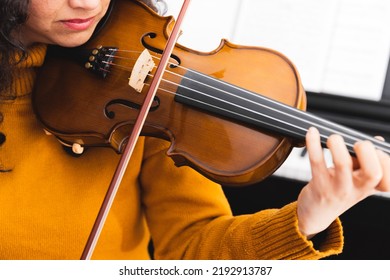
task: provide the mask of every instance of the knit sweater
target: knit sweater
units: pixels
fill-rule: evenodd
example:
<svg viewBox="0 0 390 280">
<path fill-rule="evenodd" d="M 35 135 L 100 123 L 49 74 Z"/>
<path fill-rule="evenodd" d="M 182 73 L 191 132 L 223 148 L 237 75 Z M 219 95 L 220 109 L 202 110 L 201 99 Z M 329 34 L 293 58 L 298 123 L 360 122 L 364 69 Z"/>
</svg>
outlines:
<svg viewBox="0 0 390 280">
<path fill-rule="evenodd" d="M 325 238 L 317 248 L 298 231 L 295 202 L 280 209 L 271 209 L 249 215 L 233 216 L 221 187 L 188 167 L 176 167 L 171 159 L 164 154 L 170 144 L 160 139 L 140 137 L 93 255 L 92 259 L 149 259 L 147 244 L 152 237 L 155 250 L 154 257 L 158 259 L 316 259 L 341 252 L 343 244 L 342 227 L 338 219 L 325 231 Z M 47 136 L 35 117 L 31 103 L 31 93 L 37 69 L 42 65 L 46 51 L 46 45 L 36 45 L 31 50 L 27 60 L 18 65 L 15 78 L 10 90 L 18 96 L 14 101 L 0 101 L 0 131 L 6 138 L 0 146 L 0 234 L 0 259 L 79 259 L 119 159 L 119 155 L 108 148 L 90 148 L 81 157 L 73 157 L 65 152 L 54 136 Z"/>
</svg>

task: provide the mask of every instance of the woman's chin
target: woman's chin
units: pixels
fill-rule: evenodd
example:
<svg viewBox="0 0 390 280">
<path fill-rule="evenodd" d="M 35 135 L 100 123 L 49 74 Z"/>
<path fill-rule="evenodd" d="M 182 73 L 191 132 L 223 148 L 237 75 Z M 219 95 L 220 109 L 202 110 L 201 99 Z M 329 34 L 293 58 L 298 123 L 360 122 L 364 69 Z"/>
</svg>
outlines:
<svg viewBox="0 0 390 280">
<path fill-rule="evenodd" d="M 66 40 L 61 40 L 54 43 L 55 44 L 64 47 L 76 47 L 82 45 L 87 42 L 90 38 L 92 36 L 82 36 L 84 37 L 70 38 Z"/>
</svg>

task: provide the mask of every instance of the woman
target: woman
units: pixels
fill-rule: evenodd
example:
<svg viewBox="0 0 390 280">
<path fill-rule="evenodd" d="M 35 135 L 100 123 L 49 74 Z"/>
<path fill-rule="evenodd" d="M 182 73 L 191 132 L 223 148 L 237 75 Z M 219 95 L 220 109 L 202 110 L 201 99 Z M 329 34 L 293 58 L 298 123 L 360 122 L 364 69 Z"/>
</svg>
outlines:
<svg viewBox="0 0 390 280">
<path fill-rule="evenodd" d="M 302 190 L 297 201 L 279 209 L 272 209 L 249 215 L 233 217 L 227 201 L 220 187 L 187 167 L 176 168 L 171 159 L 164 155 L 168 144 L 161 140 L 141 137 L 134 152 L 113 206 L 93 255 L 97 259 L 148 259 L 147 243 L 152 238 L 155 248 L 154 256 L 159 259 L 317 259 L 341 252 L 343 244 L 342 229 L 338 216 L 364 198 L 377 192 L 390 190 L 389 174 L 383 171 L 390 170 L 390 158 L 374 148 L 370 142 L 360 142 L 355 145 L 357 161 L 353 161 L 347 151 L 342 138 L 336 135 L 330 137 L 328 146 L 335 159 L 335 167 L 330 169 L 325 166 L 317 129 L 310 129 L 306 138 L 314 178 Z M 110 0 L 61 0 L 55 1 L 33 0 L 1 0 L 1 81 L 0 126 L 1 139 L 0 154 L 0 245 L 0 259 L 79 259 L 119 157 L 110 150 L 96 149 L 76 158 L 66 154 L 54 138 L 45 135 L 31 108 L 31 93 L 36 73 L 44 58 L 47 44 L 55 44 L 66 47 L 78 46 L 88 40 L 109 6 Z"/>
</svg>

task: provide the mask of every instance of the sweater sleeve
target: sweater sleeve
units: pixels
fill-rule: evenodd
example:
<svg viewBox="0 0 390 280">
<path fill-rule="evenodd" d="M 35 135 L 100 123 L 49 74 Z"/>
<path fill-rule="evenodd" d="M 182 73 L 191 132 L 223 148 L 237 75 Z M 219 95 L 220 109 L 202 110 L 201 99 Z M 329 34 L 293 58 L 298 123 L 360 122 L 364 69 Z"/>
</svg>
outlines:
<svg viewBox="0 0 390 280">
<path fill-rule="evenodd" d="M 280 209 L 274 209 L 264 210 L 254 214 L 233 216 L 228 202 L 220 185 L 210 181 L 189 167 L 176 167 L 171 159 L 165 155 L 167 143 L 157 139 L 146 139 L 145 144 L 145 154 L 140 178 L 142 187 L 142 201 L 145 211 L 155 250 L 153 255 L 157 259 L 317 259 L 341 252 L 343 244 L 342 227 L 338 219 L 321 235 L 325 236 L 316 247 L 299 232 L 296 211 L 296 202 L 292 203 Z"/>
</svg>

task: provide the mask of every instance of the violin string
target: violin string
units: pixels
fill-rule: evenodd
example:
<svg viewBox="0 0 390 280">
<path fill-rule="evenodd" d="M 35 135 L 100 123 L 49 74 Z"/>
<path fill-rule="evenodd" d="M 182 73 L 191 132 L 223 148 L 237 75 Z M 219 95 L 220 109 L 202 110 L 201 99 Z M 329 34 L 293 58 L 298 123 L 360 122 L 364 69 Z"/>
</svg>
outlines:
<svg viewBox="0 0 390 280">
<path fill-rule="evenodd" d="M 281 119 L 267 115 L 268 114 L 263 114 L 257 111 L 249 109 L 243 106 L 238 105 L 220 98 L 214 97 L 204 93 L 197 91 L 199 90 L 192 89 L 182 85 L 179 86 L 190 90 L 194 92 L 195 91 L 201 94 L 206 95 L 214 99 L 222 102 L 245 110 L 262 116 L 267 118 L 268 120 L 272 120 L 276 121 L 280 123 L 286 124 L 290 127 L 293 127 L 297 129 L 305 132 L 297 135 L 304 137 L 306 132 L 305 128 L 301 127 L 290 122 L 282 121 Z M 259 120 L 260 119 L 253 118 L 247 115 L 243 115 L 234 111 L 229 110 L 215 105 L 186 96 L 181 96 L 181 97 L 191 101 L 221 110 L 229 113 L 235 115 L 242 117 L 248 120 L 251 120 L 255 122 L 264 124 L 275 128 L 280 131 L 289 132 L 295 134 L 293 133 L 297 130 L 293 131 L 276 125 L 273 125 L 268 122 Z M 373 138 L 372 140 L 380 144 L 386 145 L 388 143 Z M 160 89 L 173 95 L 179 95 L 176 93 L 166 89 L 160 88 Z M 353 147 L 353 143 L 345 142 L 346 146 L 351 148 Z M 385 147 L 380 147 L 385 151 L 390 154 L 390 149 L 386 149 Z M 323 139 L 328 137 L 322 134 Z M 350 137 L 355 139 L 356 141 L 361 139 Z M 319 126 L 324 127 L 318 123 L 317 127 Z M 364 135 L 363 139 L 368 138 Z M 168 80 L 167 82 L 174 83 Z M 337 134 L 341 134 L 341 132 Z"/>
<path fill-rule="evenodd" d="M 333 130 L 320 124 L 316 126 L 326 130 L 329 130 L 333 133 L 341 134 L 343 136 L 352 138 L 355 141 L 362 140 L 360 139 L 344 133 L 340 131 Z M 254 103 L 272 110 L 276 110 L 278 113 L 287 114 L 288 117 L 298 119 L 298 117 L 276 109 L 272 107 L 266 106 L 262 104 Z M 295 125 L 293 125 L 289 122 L 282 122 L 282 123 L 295 127 L 305 132 L 298 136 L 304 137 L 304 133 L 306 133 L 306 129 Z M 387 144 L 384 142 L 370 137 L 370 140 L 382 146 Z M 196 91 L 200 94 L 216 99 L 216 98 L 205 93 L 189 88 L 186 88 L 192 91 Z M 175 75 L 177 75 L 182 78 L 190 78 L 181 76 L 173 71 L 165 71 Z M 245 115 L 239 114 L 240 116 L 245 118 L 254 120 L 258 123 L 258 119 L 249 118 Z M 202 103 L 198 100 L 184 96 L 181 97 L 189 99 L 195 102 Z M 210 85 L 202 83 L 196 80 L 190 79 L 195 82 L 203 84 L 206 86 L 211 87 Z M 178 86 L 180 85 L 178 84 L 166 79 L 163 79 L 167 82 L 172 83 Z M 192 71 L 191 69 L 187 69 L 184 67 L 175 65 L 188 71 Z M 283 105 L 287 108 L 291 109 L 291 108 L 280 103 L 276 102 L 274 104 Z M 271 117 L 268 115 L 260 114 L 264 117 L 270 119 Z M 280 118 L 272 118 L 274 120 L 281 122 Z M 170 94 L 177 95 L 177 93 L 170 91 L 168 91 Z M 220 107 L 212 106 L 221 110 L 227 110 Z M 363 139 L 367 139 L 367 135 L 362 135 Z M 236 114 L 238 113 L 231 111 L 227 111 L 232 114 Z M 347 142 L 346 145 L 352 147 L 352 144 Z M 281 128 L 277 126 L 273 126 L 280 131 Z M 360 134 L 359 132 L 351 130 L 352 133 L 356 133 Z M 225 100 L 217 99 L 222 102 L 227 103 Z M 241 107 L 243 110 L 249 110 L 245 107 Z M 305 122 L 313 125 L 314 123 L 307 121 Z M 325 139 L 328 137 L 324 135 L 320 135 Z M 203 102 L 206 106 L 211 106 L 211 105 Z M 237 105 L 233 103 L 229 103 L 232 105 L 237 107 Z M 259 112 L 251 110 L 254 113 L 259 114 Z M 230 84 L 226 84 L 232 87 L 237 87 Z M 296 131 L 286 130 L 285 131 L 290 132 L 294 132 Z M 305 115 L 303 116 L 307 116 L 307 112 L 303 112 Z M 206 75 L 202 74 L 207 78 L 211 78 Z M 250 94 L 254 94 L 253 92 L 247 91 Z M 246 101 L 253 102 L 253 101 L 245 99 Z M 262 122 L 269 125 L 271 125 L 267 122 Z M 298 113 L 303 111 L 297 110 Z M 226 92 L 227 94 L 231 94 L 230 92 Z M 243 97 L 236 96 L 235 97 L 241 98 Z M 334 126 L 335 124 L 328 122 Z M 347 128 L 341 127 L 345 130 Z M 222 90 L 218 88 L 214 89 Z M 311 116 L 315 118 L 317 116 Z M 196 72 L 200 75 L 201 73 Z M 302 121 L 301 117 L 299 120 Z M 270 101 L 274 102 L 273 100 Z M 321 120 L 326 121 L 327 120 Z"/>
<path fill-rule="evenodd" d="M 338 134 L 356 141 L 369 138 L 372 141 L 381 146 L 384 145 L 390 147 L 386 142 L 382 141 L 346 127 L 341 126 L 337 123 L 333 123 L 325 119 L 322 119 L 316 116 L 274 100 L 253 92 L 211 77 L 200 72 L 196 72 L 191 69 L 178 65 L 176 66 L 188 71 L 195 73 L 204 77 L 204 78 L 213 80 L 227 86 L 243 91 L 248 94 L 260 99 L 266 100 L 275 105 L 274 107 L 253 101 L 242 96 L 238 96 L 233 93 L 190 78 L 183 76 L 179 76 L 179 74 L 172 72 L 170 73 L 180 77 L 222 92 L 240 99 L 270 110 L 275 112 L 308 124 L 317 126 L 332 133 Z M 219 98 L 195 90 L 199 93 L 218 100 L 261 115 L 261 116 L 268 117 L 274 120 L 287 124 L 304 131 L 306 133 L 306 129 L 290 123 L 281 121 L 279 118 L 272 118 L 267 115 L 262 114 L 256 111 L 250 110 L 246 108 Z M 321 125 L 320 123 L 315 123 L 305 119 L 309 116 L 317 121 L 327 123 L 329 127 Z M 278 110 L 276 106 L 282 107 L 286 110 Z M 350 134 L 355 134 L 360 136 L 361 138 L 354 137 Z M 340 130 L 332 130 L 331 126 L 335 127 Z M 349 132 L 349 134 L 345 134 L 342 130 Z M 194 89 L 186 88 L 193 91 L 195 91 Z M 306 134 L 301 134 L 300 136 L 304 136 Z M 290 111 L 295 114 L 288 113 Z M 327 136 L 321 135 L 325 138 Z M 181 85 L 179 86 L 183 87 L 185 86 Z"/>
<path fill-rule="evenodd" d="M 272 107 L 267 106 L 268 109 L 275 110 L 279 113 L 285 114 L 289 117 L 298 118 L 297 116 L 292 115 L 280 110 L 278 110 Z M 347 137 L 351 137 L 350 135 L 346 135 L 342 132 L 334 130 L 330 129 L 332 128 L 325 127 L 321 125 L 316 125 L 318 126 L 322 126 L 322 128 L 329 130 L 334 133 L 343 134 Z M 284 122 L 284 123 L 304 131 L 305 132 L 307 132 L 305 128 L 294 125 L 288 122 Z M 167 71 L 182 78 L 186 78 L 188 79 L 190 78 L 181 76 L 175 72 Z M 197 92 L 199 93 L 215 99 L 217 98 L 214 97 L 198 91 Z M 202 103 L 197 100 L 183 96 L 183 98 L 191 99 L 191 100 L 195 102 Z M 211 86 L 200 82 L 196 80 L 190 79 L 194 81 L 195 82 L 203 84 L 206 86 L 211 87 Z M 188 71 L 192 71 L 191 69 L 187 69 L 184 67 L 176 65 L 176 67 L 180 67 Z M 381 142 L 380 142 L 374 138 L 373 137 L 373 141 L 378 141 L 378 143 L 383 144 L 382 140 Z M 220 99 L 218 99 L 219 101 L 227 103 L 225 102 L 227 101 Z M 360 140 L 360 139 L 353 137 L 354 141 Z M 271 118 L 267 115 L 261 115 L 264 117 Z M 251 94 L 255 94 L 253 93 L 247 90 L 247 93 Z M 275 120 L 280 122 L 280 119 L 276 118 L 277 119 L 273 118 Z M 173 83 L 171 81 L 164 79 L 167 82 Z M 240 114 L 240 116 L 247 118 L 248 117 Z M 241 106 L 241 108 L 247 110 L 247 108 Z M 221 110 L 226 110 L 223 108 L 217 107 Z M 202 74 L 207 78 L 211 78 L 206 75 Z M 230 113 L 237 114 L 237 113 L 229 111 Z M 228 84 L 229 86 L 234 87 L 236 87 L 235 86 Z M 245 101 L 253 102 L 253 101 L 245 99 L 247 100 Z M 304 133 L 299 136 L 304 137 Z M 236 104 L 230 103 L 232 105 L 237 106 Z M 314 124 L 309 122 L 311 121 L 307 121 L 307 123 L 312 124 Z M 178 93 L 170 92 L 172 94 L 176 94 Z M 366 135 L 363 135 L 363 138 L 366 138 Z M 190 90 L 195 91 L 194 89 L 191 89 L 187 88 Z M 251 112 L 258 113 L 257 111 L 253 111 Z M 235 97 L 241 98 L 243 97 L 236 96 Z M 209 106 L 211 105 L 209 104 L 203 103 L 205 104 Z M 322 135 L 325 139 L 327 137 L 323 135 Z M 226 92 L 227 94 L 231 94 L 232 93 Z M 299 116 L 299 120 L 302 121 L 302 120 Z M 179 84 L 175 83 L 174 84 L 178 86 L 178 85 Z M 265 105 L 260 104 L 261 107 Z M 215 89 L 220 90 L 219 88 L 215 88 Z M 252 118 L 252 120 L 254 120 L 259 121 L 257 120 Z M 158 59 L 158 56 L 154 58 Z M 281 105 L 278 103 L 274 103 L 279 105 Z M 287 106 L 286 106 L 286 108 L 291 108 Z M 357 132 L 355 131 L 351 131 L 355 133 Z M 280 130 L 280 127 L 277 128 Z M 257 105 L 259 105 L 259 104 L 255 103 Z M 298 110 L 298 112 L 302 112 L 300 111 Z M 269 126 L 269 123 L 265 123 L 268 124 Z M 330 124 L 334 125 L 333 123 Z M 197 73 L 200 74 L 202 73 Z M 244 89 L 239 89 L 242 90 Z"/>
<path fill-rule="evenodd" d="M 328 123 L 329 127 L 324 126 L 321 124 L 305 119 L 308 115 L 308 113 L 276 101 L 266 98 L 270 102 L 285 109 L 284 111 L 247 99 L 244 97 L 235 95 L 235 94 L 210 85 L 184 76 L 175 72 L 167 70 L 166 72 L 179 77 L 179 78 L 186 79 L 205 86 L 225 93 L 267 109 L 274 111 L 279 114 L 282 114 L 290 118 L 305 122 L 321 129 L 327 130 L 333 133 L 341 135 L 345 138 L 350 138 L 354 141 L 362 140 L 362 139 L 346 134 L 342 130 L 347 131 L 352 134 L 356 134 L 365 139 L 368 137 L 360 132 L 352 130 L 346 127 L 342 127 L 335 123 L 329 122 L 325 119 L 321 119 L 314 115 L 309 115 L 315 120 L 319 120 L 323 122 Z M 259 111 L 251 110 L 247 108 L 210 95 L 192 88 L 184 87 L 186 88 L 191 91 L 217 100 L 262 116 L 288 125 L 304 132 L 299 135 L 303 138 L 306 133 L 307 129 L 298 125 L 293 124 L 289 122 L 282 121 L 278 118 L 263 114 Z M 250 95 L 256 96 L 256 98 L 265 98 L 255 93 L 228 83 L 213 78 L 201 73 L 197 72 L 195 73 L 201 75 L 207 79 L 211 79 L 225 85 L 245 92 Z M 194 102 L 202 103 L 208 106 L 214 107 L 218 109 L 228 111 L 229 113 L 239 115 L 239 116 L 259 122 L 259 120 L 226 109 L 218 106 L 213 105 L 185 96 L 181 96 Z M 386 142 L 370 137 L 370 140 L 378 145 L 390 147 Z M 195 72 L 195 71 L 174 63 L 170 64 L 187 71 Z M 184 86 L 168 79 L 161 80 L 183 88 Z M 124 67 L 119 64 L 113 63 L 109 64 L 120 67 L 131 72 L 131 68 Z M 178 95 L 178 93 L 160 88 L 162 90 L 174 95 Z M 136 59 L 118 56 L 114 56 L 119 58 L 136 60 Z M 347 142 L 346 145 L 352 148 L 353 144 Z M 340 129 L 340 130 L 331 129 L 330 125 Z M 128 51 L 126 52 L 141 53 L 136 51 Z M 288 132 L 296 132 L 296 130 L 293 131 L 284 129 Z M 294 114 L 286 112 L 286 110 L 292 111 Z M 320 136 L 326 139 L 327 135 L 322 135 Z M 278 126 L 273 126 L 280 130 L 282 129 Z M 160 58 L 157 56 L 151 56 L 156 59 Z M 270 125 L 267 121 L 262 123 Z M 154 76 L 149 73 L 150 78 Z"/>
</svg>

